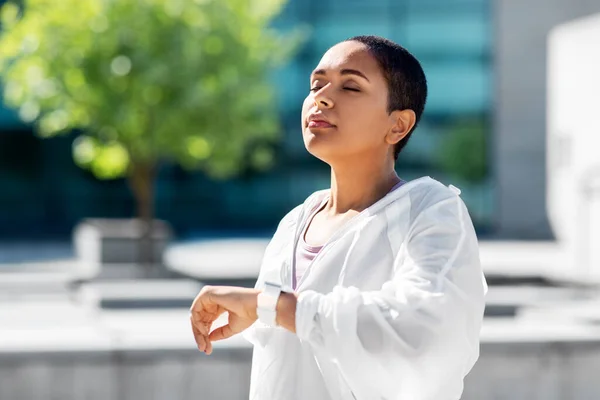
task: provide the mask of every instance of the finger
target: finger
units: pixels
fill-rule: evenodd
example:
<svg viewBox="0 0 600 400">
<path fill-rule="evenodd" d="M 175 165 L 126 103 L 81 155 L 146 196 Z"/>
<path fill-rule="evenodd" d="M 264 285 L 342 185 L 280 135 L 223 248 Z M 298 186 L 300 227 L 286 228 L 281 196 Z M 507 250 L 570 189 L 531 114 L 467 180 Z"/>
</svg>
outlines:
<svg viewBox="0 0 600 400">
<path fill-rule="evenodd" d="M 234 335 L 234 333 L 230 325 L 228 324 L 217 328 L 211 332 L 208 338 L 211 341 L 216 341 L 223 340 L 229 338 Z"/>
<path fill-rule="evenodd" d="M 200 351 L 205 351 L 206 349 L 207 337 L 200 332 L 197 328 L 192 318 L 190 318 L 192 329 L 197 346 Z"/>
<path fill-rule="evenodd" d="M 203 308 L 201 303 L 201 299 L 204 294 L 204 289 L 195 298 L 189 311 L 193 324 L 200 333 L 208 337 L 208 330 L 206 324 L 202 320 L 202 314 L 205 310 Z"/>
<path fill-rule="evenodd" d="M 199 332 L 194 323 L 192 319 L 191 324 L 195 342 L 196 342 L 197 346 L 200 351 L 204 351 L 205 345 L 205 343 L 204 336 Z"/>
<path fill-rule="evenodd" d="M 191 312 L 196 308 L 198 303 L 200 302 L 200 298 L 205 295 L 206 291 L 210 289 L 211 288 L 207 285 L 205 285 L 200 291 L 193 301 L 191 306 L 190 308 L 190 312 Z"/>
<path fill-rule="evenodd" d="M 208 331 L 207 324 L 201 320 L 201 312 L 190 312 L 190 317 L 194 326 L 199 333 L 205 336 L 208 336 Z"/>
<path fill-rule="evenodd" d="M 211 342 L 207 336 L 206 341 L 207 347 L 205 352 L 207 355 L 211 355 L 213 351 L 213 347 Z"/>
</svg>

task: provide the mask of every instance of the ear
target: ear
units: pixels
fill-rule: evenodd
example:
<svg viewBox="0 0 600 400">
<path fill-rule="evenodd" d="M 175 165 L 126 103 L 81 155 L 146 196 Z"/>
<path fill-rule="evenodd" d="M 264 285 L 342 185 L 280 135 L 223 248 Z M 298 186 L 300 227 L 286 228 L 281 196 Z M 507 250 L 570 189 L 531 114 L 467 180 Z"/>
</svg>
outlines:
<svg viewBox="0 0 600 400">
<path fill-rule="evenodd" d="M 411 130 L 414 126 L 416 122 L 416 115 L 414 111 L 409 109 L 404 110 L 397 110 L 393 111 L 390 115 L 390 122 L 392 123 L 392 127 L 386 136 L 386 142 L 391 145 L 394 145 L 403 139 Z"/>
</svg>

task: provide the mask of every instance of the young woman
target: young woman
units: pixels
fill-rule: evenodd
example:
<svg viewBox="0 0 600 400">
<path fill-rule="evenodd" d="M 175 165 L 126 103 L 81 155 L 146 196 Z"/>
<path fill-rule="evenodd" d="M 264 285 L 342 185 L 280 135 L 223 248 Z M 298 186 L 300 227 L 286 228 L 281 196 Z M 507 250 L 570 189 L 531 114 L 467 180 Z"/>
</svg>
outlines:
<svg viewBox="0 0 600 400">
<path fill-rule="evenodd" d="M 283 218 L 265 253 L 255 289 L 232 287 L 204 287 L 191 307 L 192 328 L 199 350 L 212 353 L 212 343 L 241 332 L 254 344 L 250 397 L 257 400 L 320 399 L 455 400 L 461 397 L 464 378 L 478 358 L 480 329 L 483 316 L 486 285 L 480 265 L 477 240 L 467 209 L 453 186 L 447 187 L 428 177 L 405 182 L 396 175 L 394 164 L 422 115 L 427 95 L 426 77 L 419 63 L 406 49 L 381 37 L 361 36 L 339 43 L 327 51 L 310 77 L 310 91 L 304 103 L 301 124 L 306 150 L 331 166 L 331 188 L 314 194 Z M 227 311 L 229 324 L 211 331 L 213 321 Z"/>
</svg>

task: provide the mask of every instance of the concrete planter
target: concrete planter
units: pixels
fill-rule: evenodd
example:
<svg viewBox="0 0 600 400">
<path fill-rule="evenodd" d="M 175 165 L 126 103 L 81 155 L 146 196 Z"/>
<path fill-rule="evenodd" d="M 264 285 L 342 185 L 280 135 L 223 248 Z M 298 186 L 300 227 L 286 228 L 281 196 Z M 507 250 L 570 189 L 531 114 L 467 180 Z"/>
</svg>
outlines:
<svg viewBox="0 0 600 400">
<path fill-rule="evenodd" d="M 143 224 L 138 219 L 85 219 L 73 231 L 73 241 L 76 255 L 87 271 L 94 271 L 90 274 L 101 279 L 126 278 L 131 279 L 149 277 L 164 277 L 168 274 L 162 263 L 162 257 L 165 248 L 172 237 L 172 230 L 167 222 L 159 220 L 153 220 L 151 236 L 151 254 L 140 245 L 143 235 Z"/>
</svg>

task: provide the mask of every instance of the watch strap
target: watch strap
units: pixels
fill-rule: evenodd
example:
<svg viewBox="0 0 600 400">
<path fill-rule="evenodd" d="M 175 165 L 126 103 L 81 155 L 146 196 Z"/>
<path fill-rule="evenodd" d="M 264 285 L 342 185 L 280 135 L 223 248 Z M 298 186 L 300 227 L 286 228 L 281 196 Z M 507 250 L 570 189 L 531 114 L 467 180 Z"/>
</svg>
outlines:
<svg viewBox="0 0 600 400">
<path fill-rule="evenodd" d="M 279 297 L 282 291 L 281 286 L 277 284 L 266 281 L 262 292 L 257 295 L 257 312 L 258 320 L 270 326 L 277 326 L 276 319 L 276 308 Z"/>
</svg>

